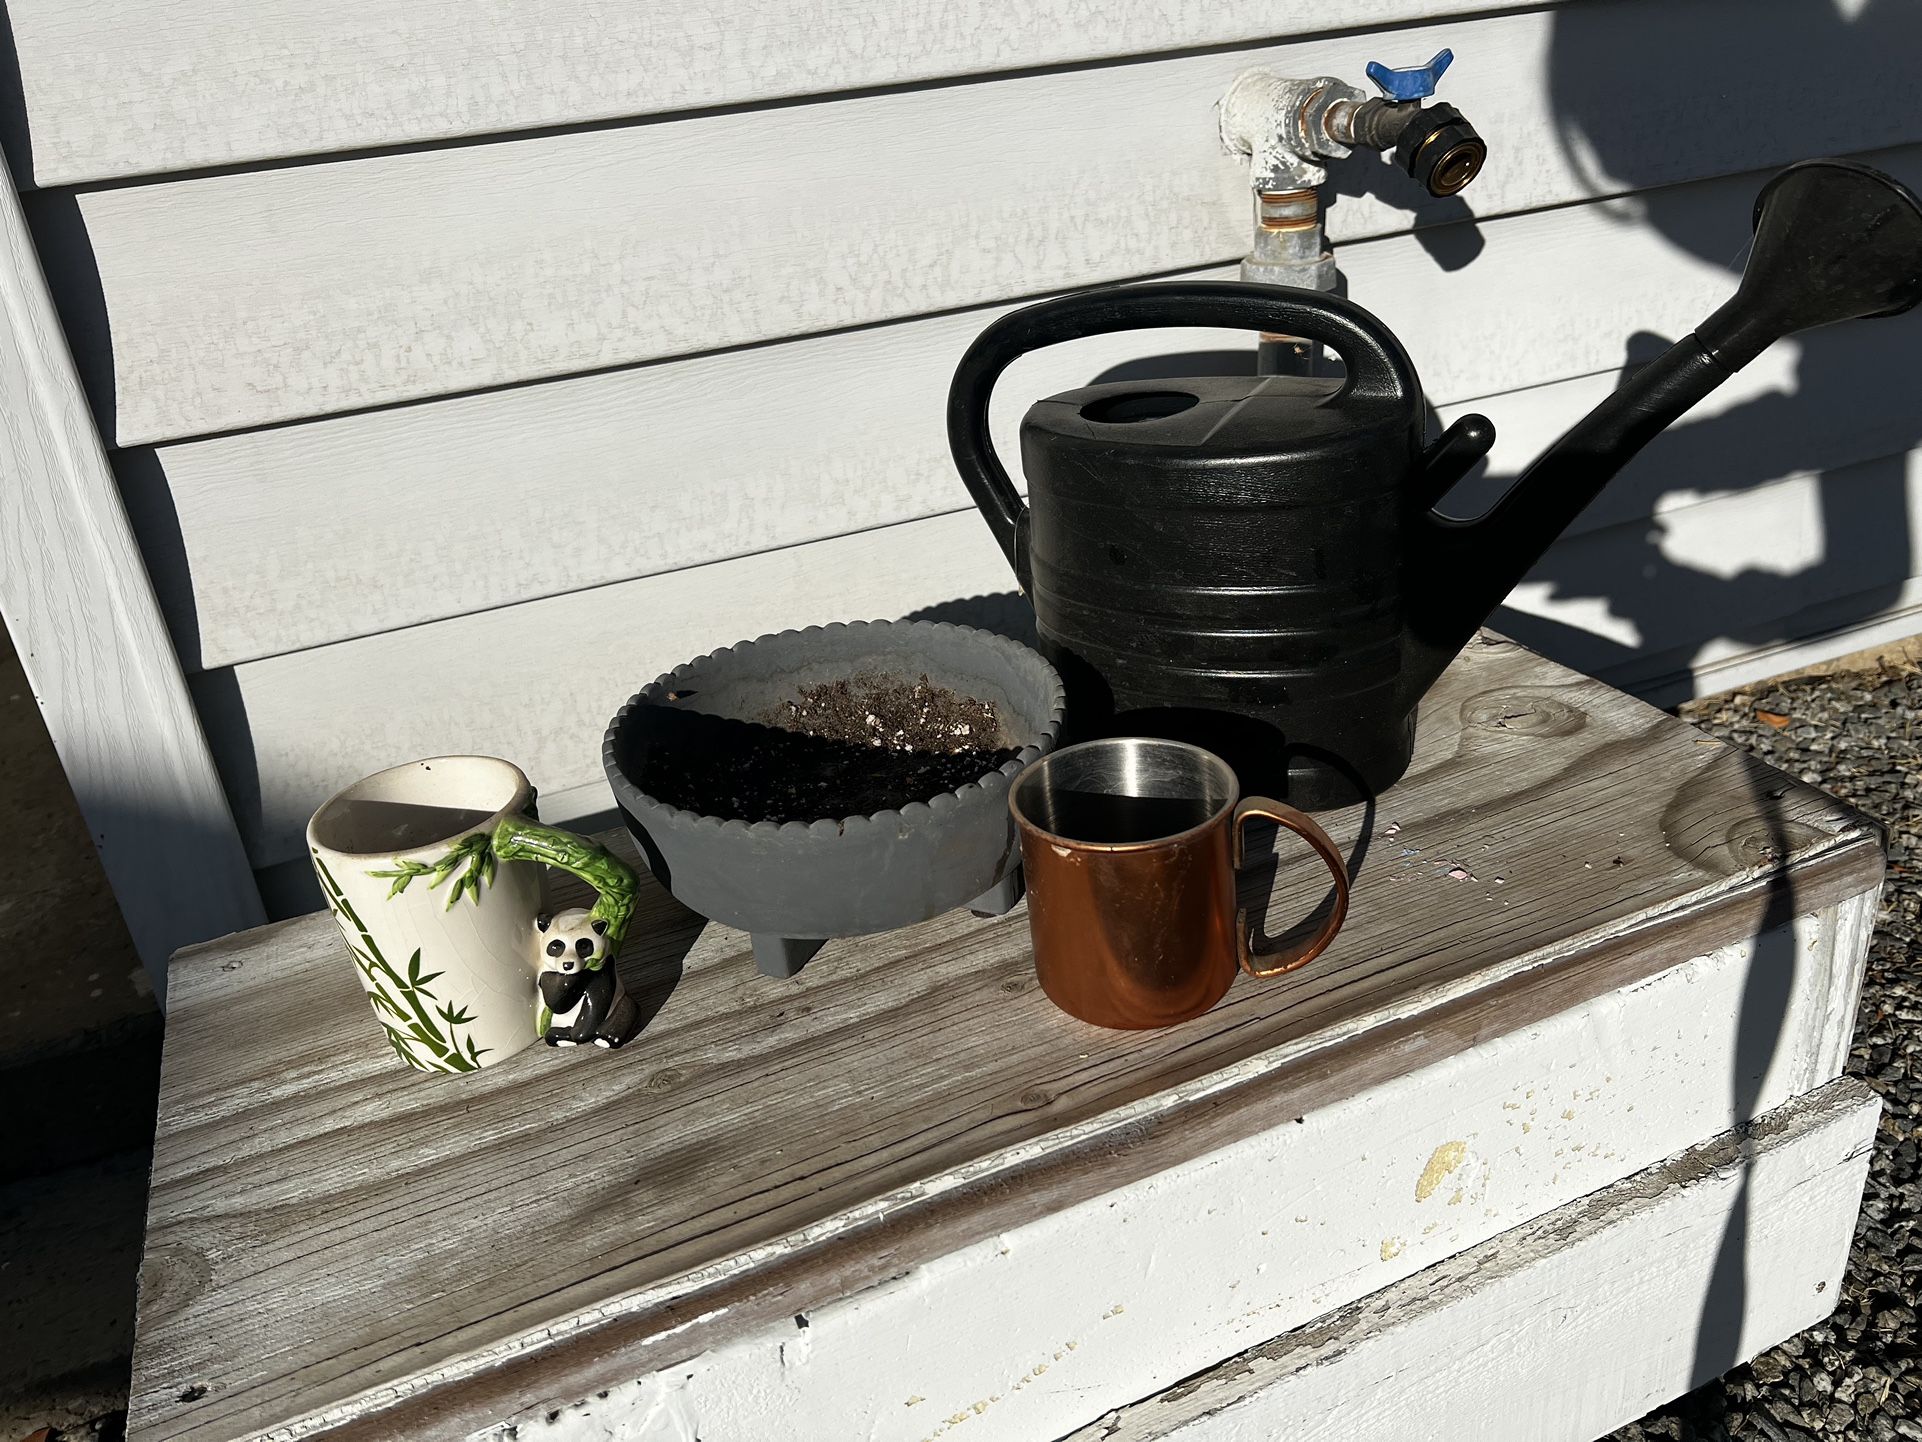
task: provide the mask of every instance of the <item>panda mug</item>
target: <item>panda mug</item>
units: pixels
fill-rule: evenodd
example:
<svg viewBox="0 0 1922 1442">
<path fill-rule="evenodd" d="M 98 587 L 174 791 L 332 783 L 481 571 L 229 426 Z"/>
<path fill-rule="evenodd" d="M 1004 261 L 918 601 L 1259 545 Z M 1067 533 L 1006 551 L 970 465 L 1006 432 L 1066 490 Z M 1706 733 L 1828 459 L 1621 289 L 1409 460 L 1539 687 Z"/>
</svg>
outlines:
<svg viewBox="0 0 1922 1442">
<path fill-rule="evenodd" d="M 554 1045 L 588 1043 L 617 1048 L 637 1030 L 639 1012 L 622 989 L 614 960 L 632 912 L 638 884 L 634 871 L 597 843 L 533 820 L 534 790 L 521 769 L 497 757 L 443 756 L 389 768 L 348 786 L 320 807 L 306 828 L 310 859 L 386 1040 L 403 1063 L 430 1073 L 470 1072 L 503 1060 L 544 1038 Z M 592 908 L 549 915 L 541 911 L 541 863 L 587 880 L 599 894 Z"/>
</svg>

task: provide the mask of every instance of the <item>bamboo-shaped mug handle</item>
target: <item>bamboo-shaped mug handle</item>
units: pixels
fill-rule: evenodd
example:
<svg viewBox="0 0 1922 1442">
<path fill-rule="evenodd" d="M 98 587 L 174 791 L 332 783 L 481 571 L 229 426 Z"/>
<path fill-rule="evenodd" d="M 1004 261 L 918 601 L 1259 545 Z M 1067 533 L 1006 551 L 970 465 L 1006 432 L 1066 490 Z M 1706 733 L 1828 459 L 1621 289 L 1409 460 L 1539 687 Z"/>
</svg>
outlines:
<svg viewBox="0 0 1922 1442">
<path fill-rule="evenodd" d="M 1350 890 L 1345 860 L 1327 833 L 1305 813 L 1269 798 L 1255 795 L 1238 802 L 1232 820 L 1234 870 L 1238 875 L 1245 862 L 1245 823 L 1254 816 L 1268 819 L 1305 840 L 1326 864 L 1334 883 L 1335 901 L 1329 915 L 1312 936 L 1271 951 L 1256 953 L 1253 943 L 1254 931 L 1246 907 L 1237 910 L 1237 944 L 1239 965 L 1248 975 L 1259 978 L 1272 977 L 1296 970 L 1315 958 L 1330 944 L 1346 919 Z"/>
<path fill-rule="evenodd" d="M 619 949 L 633 911 L 638 891 L 637 873 L 595 841 L 540 823 L 524 815 L 514 814 L 501 818 L 493 837 L 493 853 L 503 860 L 533 860 L 567 872 L 590 884 L 598 894 L 589 915 L 606 923 L 604 961 L 611 962 Z"/>
</svg>

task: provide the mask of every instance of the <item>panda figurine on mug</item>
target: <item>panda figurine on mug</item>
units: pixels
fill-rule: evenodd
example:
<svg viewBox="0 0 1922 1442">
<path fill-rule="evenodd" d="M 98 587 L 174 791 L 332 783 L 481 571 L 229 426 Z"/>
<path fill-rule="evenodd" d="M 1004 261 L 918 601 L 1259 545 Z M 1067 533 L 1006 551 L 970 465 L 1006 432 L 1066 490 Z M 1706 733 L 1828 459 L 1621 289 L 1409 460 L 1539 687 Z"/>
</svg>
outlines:
<svg viewBox="0 0 1922 1442">
<path fill-rule="evenodd" d="M 536 940 L 540 944 L 539 1007 L 536 1026 L 550 1046 L 572 1046 L 589 1043 L 607 1049 L 621 1048 L 637 1031 L 640 1019 L 637 1004 L 624 990 L 616 966 L 609 963 L 606 939 L 608 923 L 584 909 L 568 909 L 552 915 L 543 914 L 535 920 Z"/>
</svg>

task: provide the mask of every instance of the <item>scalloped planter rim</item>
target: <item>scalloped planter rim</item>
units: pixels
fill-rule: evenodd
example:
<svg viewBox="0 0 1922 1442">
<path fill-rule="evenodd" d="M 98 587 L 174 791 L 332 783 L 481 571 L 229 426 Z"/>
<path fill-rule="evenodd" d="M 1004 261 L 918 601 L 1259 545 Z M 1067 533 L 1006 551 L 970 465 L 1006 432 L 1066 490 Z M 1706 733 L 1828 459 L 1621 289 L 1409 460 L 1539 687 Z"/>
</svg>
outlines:
<svg viewBox="0 0 1922 1442">
<path fill-rule="evenodd" d="M 656 679 L 616 712 L 603 739 L 603 762 L 616 802 L 657 879 L 691 910 L 751 934 L 758 966 L 767 975 L 792 976 L 826 939 L 895 930 L 964 905 L 985 915 L 1006 912 L 1021 895 L 1018 839 L 1006 802 L 1012 777 L 1056 744 L 1064 711 L 1059 674 L 1034 650 L 1005 637 L 948 622 L 843 622 L 768 635 L 699 657 Z M 641 791 L 623 764 L 638 741 L 637 713 L 649 707 L 669 706 L 757 722 L 804 685 L 876 672 L 911 682 L 925 673 L 932 682 L 995 705 L 1018 753 L 999 768 L 952 791 L 867 815 L 780 824 L 701 815 L 665 804 Z"/>
</svg>

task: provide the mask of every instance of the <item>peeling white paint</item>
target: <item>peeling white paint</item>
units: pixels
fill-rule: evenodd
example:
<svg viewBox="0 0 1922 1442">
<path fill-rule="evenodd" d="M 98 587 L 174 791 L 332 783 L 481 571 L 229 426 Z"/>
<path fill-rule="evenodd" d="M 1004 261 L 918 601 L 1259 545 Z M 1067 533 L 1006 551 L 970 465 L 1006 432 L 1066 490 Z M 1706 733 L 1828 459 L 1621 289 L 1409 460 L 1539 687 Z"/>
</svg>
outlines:
<svg viewBox="0 0 1922 1442">
<path fill-rule="evenodd" d="M 1680 1150 L 1733 1124 L 1729 1081 L 1753 947 L 1741 942 L 1663 972 L 1647 985 L 1615 993 L 1219 1151 L 964 1248 L 883 1285 L 810 1308 L 804 1349 L 791 1320 L 547 1420 L 518 1418 L 521 1442 L 647 1442 L 680 1437 L 863 1437 L 875 1442 L 918 1442 L 956 1432 L 968 1442 L 1020 1442 L 1057 1435 Z M 1821 968 L 1801 965 L 1772 1065 L 1756 1093 L 1761 1108 L 1811 1088 L 1833 1013 Z M 1495 1168 L 1474 1141 L 1515 1114 L 1504 1105 L 1539 1092 L 1544 1106 L 1582 1096 L 1581 1136 L 1570 1139 L 1562 1122 L 1520 1135 Z M 1414 1186 L 1441 1150 L 1442 1175 L 1424 1200 Z M 1819 940 L 1811 919 L 1792 928 L 1800 954 Z"/>
</svg>

